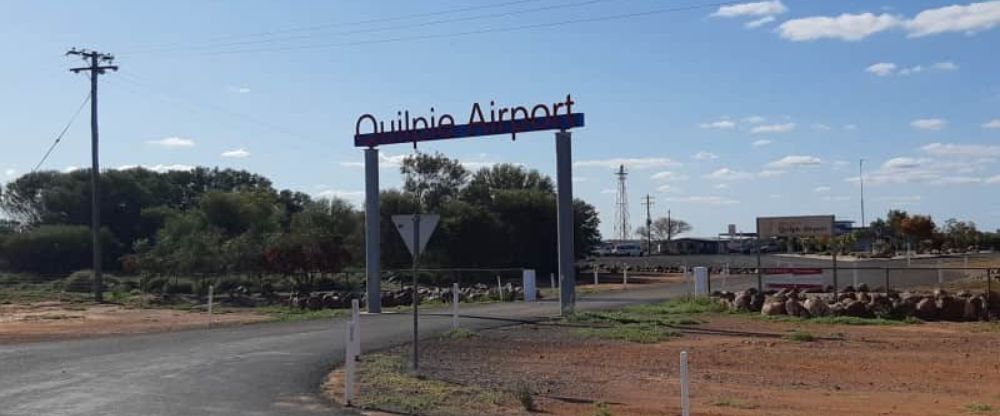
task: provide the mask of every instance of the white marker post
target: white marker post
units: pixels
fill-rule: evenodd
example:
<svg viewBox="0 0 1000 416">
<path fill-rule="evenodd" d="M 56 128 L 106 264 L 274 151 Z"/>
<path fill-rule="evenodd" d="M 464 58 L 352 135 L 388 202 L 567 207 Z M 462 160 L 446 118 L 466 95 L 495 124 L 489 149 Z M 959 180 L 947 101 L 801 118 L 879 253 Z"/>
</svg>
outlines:
<svg viewBox="0 0 1000 416">
<path fill-rule="evenodd" d="M 498 274 L 496 277 L 497 278 L 498 292 L 499 299 L 502 303 L 504 301 L 503 286 L 502 288 L 501 278 Z"/>
<path fill-rule="evenodd" d="M 688 355 L 686 351 L 682 351 L 680 354 L 680 368 L 681 390 L 681 398 L 682 416 L 690 416 L 689 390 L 688 369 Z"/>
<path fill-rule="evenodd" d="M 593 269 L 593 276 L 594 286 L 598 286 L 599 284 L 599 274 L 597 266 L 595 265 Z"/>
<path fill-rule="evenodd" d="M 209 284 L 208 291 L 208 303 L 207 307 L 208 317 L 208 325 L 210 328 L 213 324 L 213 304 L 214 286 Z"/>
<path fill-rule="evenodd" d="M 354 353 L 355 357 L 359 356 L 361 351 L 361 343 L 360 316 L 359 299 L 352 299 L 352 320 L 354 324 L 354 332 L 353 336 L 354 348 Z"/>
<path fill-rule="evenodd" d="M 345 375 L 344 382 L 345 390 L 344 394 L 345 402 L 349 407 L 354 399 L 354 381 L 356 365 L 356 357 L 354 352 L 355 322 L 349 319 L 346 326 L 345 349 Z"/>
<path fill-rule="evenodd" d="M 968 270 L 969 266 L 969 259 L 967 254 L 963 258 L 963 268 L 966 270 L 963 270 L 963 275 L 968 278 L 969 272 Z"/>
<path fill-rule="evenodd" d="M 452 300 L 453 304 L 452 307 L 452 328 L 455 329 L 459 328 L 459 283 L 453 283 L 452 290 Z"/>
<path fill-rule="evenodd" d="M 554 273 L 550 273 L 550 285 L 552 289 L 555 289 L 556 287 L 555 281 L 555 277 Z"/>
<path fill-rule="evenodd" d="M 943 283 L 943 275 L 942 262 L 940 258 L 937 261 L 937 266 L 938 284 L 940 287 Z"/>
<path fill-rule="evenodd" d="M 852 271 L 853 277 L 853 287 L 856 289 L 860 283 L 858 282 L 859 278 L 858 272 L 856 264 L 855 265 Z"/>
<path fill-rule="evenodd" d="M 729 273 L 729 264 L 727 263 L 723 265 L 722 274 L 722 289 L 724 290 L 727 286 L 727 280 Z"/>
<path fill-rule="evenodd" d="M 627 288 L 628 282 L 628 267 L 627 265 L 623 265 L 623 288 Z"/>
</svg>

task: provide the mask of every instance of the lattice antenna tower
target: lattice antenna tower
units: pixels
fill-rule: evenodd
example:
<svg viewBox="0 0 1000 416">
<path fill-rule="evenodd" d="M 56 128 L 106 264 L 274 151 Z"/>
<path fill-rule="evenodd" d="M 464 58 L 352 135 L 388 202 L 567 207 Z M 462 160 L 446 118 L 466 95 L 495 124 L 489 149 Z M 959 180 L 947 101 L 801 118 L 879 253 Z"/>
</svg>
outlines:
<svg viewBox="0 0 1000 416">
<path fill-rule="evenodd" d="M 630 225 L 628 201 L 627 190 L 627 177 L 628 173 L 624 167 L 624 165 L 620 165 L 619 170 L 614 174 L 618 179 L 618 185 L 616 197 L 616 207 L 614 229 L 614 236 L 618 239 L 622 241 L 628 240 L 631 230 Z"/>
</svg>

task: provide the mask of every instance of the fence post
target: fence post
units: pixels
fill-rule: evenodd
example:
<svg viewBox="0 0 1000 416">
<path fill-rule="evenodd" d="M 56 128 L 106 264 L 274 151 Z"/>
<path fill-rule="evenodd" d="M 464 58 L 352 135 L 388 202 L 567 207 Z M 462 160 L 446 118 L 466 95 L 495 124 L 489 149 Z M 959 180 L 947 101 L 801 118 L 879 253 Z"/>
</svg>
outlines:
<svg viewBox="0 0 1000 416">
<path fill-rule="evenodd" d="M 690 416 L 689 390 L 688 369 L 688 355 L 686 351 L 682 351 L 680 354 L 680 367 L 681 389 L 681 398 L 682 416 Z"/>
<path fill-rule="evenodd" d="M 213 314 L 214 288 L 214 285 L 209 285 L 208 292 L 208 304 L 207 308 L 208 316 L 208 325 L 210 328 L 213 324 L 214 317 Z"/>
<path fill-rule="evenodd" d="M 857 268 L 857 264 L 856 263 L 852 269 L 853 282 L 853 286 L 856 290 L 859 284 L 859 277 Z"/>
<path fill-rule="evenodd" d="M 345 377 L 344 382 L 345 390 L 344 395 L 346 404 L 350 406 L 354 398 L 354 387 L 355 365 L 356 365 L 354 353 L 354 341 L 355 321 L 349 320 L 346 327 L 345 348 Z"/>
<path fill-rule="evenodd" d="M 550 285 L 552 289 L 554 289 L 556 288 L 555 281 L 554 273 L 550 273 Z"/>
<path fill-rule="evenodd" d="M 452 328 L 456 330 L 459 326 L 459 287 L 458 283 L 453 283 L 452 292 L 452 303 L 453 301 L 452 310 Z"/>
<path fill-rule="evenodd" d="M 624 264 L 623 265 L 623 287 L 627 289 L 628 281 L 628 266 Z"/>
<path fill-rule="evenodd" d="M 937 269 L 938 281 L 938 285 L 940 288 L 943 284 L 943 275 L 942 262 L 940 258 L 937 261 Z"/>
<path fill-rule="evenodd" d="M 890 291 L 890 270 L 887 266 L 885 269 L 885 286 L 886 292 L 887 296 Z"/>
<path fill-rule="evenodd" d="M 361 347 L 360 320 L 360 316 L 359 299 L 352 299 L 351 305 L 352 307 L 352 318 L 351 318 L 354 323 L 353 335 L 354 349 L 354 353 L 355 357 L 360 356 Z"/>
<path fill-rule="evenodd" d="M 593 267 L 593 274 L 594 284 L 595 286 L 599 285 L 599 274 L 597 265 L 595 264 Z"/>
<path fill-rule="evenodd" d="M 498 293 L 499 301 L 502 302 L 504 301 L 503 289 L 500 275 L 497 275 Z"/>
</svg>

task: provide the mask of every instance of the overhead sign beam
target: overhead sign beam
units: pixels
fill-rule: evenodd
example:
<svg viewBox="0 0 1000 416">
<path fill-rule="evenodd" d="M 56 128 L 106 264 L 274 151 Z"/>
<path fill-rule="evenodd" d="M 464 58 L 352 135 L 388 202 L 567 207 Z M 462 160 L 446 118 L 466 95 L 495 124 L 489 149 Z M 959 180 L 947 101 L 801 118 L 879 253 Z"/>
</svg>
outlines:
<svg viewBox="0 0 1000 416">
<path fill-rule="evenodd" d="M 583 127 L 585 118 L 583 112 L 574 114 L 490 122 L 478 122 L 460 125 L 446 125 L 433 128 L 424 128 L 391 132 L 359 134 L 355 136 L 355 147 L 373 147 L 381 145 L 452 139 L 468 137 L 500 135 L 509 134 L 516 137 L 517 133 L 547 130 L 566 130 L 578 127 Z"/>
</svg>

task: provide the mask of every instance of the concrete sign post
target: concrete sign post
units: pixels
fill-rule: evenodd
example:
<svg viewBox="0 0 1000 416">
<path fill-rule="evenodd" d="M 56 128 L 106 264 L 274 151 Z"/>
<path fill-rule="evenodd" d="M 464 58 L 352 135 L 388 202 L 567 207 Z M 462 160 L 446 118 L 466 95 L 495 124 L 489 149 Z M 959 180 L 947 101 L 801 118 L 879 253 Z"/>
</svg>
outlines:
<svg viewBox="0 0 1000 416">
<path fill-rule="evenodd" d="M 522 271 L 522 283 L 524 294 L 524 300 L 527 302 L 532 302 L 537 300 L 537 290 L 535 270 L 531 269 L 527 269 Z"/>
<path fill-rule="evenodd" d="M 571 315 L 574 311 L 575 305 L 575 284 L 576 280 L 575 267 L 572 175 L 571 133 L 567 131 L 555 132 L 557 165 L 557 221 L 559 264 L 558 269 L 561 278 L 560 287 L 560 309 L 563 316 Z"/>
<path fill-rule="evenodd" d="M 367 307 L 369 313 L 381 313 L 381 292 L 380 287 L 381 281 L 380 258 L 380 222 L 379 199 L 379 181 L 378 150 L 374 148 L 366 148 L 364 160 L 366 184 L 365 219 L 365 245 L 366 255 L 367 295 L 368 300 Z"/>
</svg>

